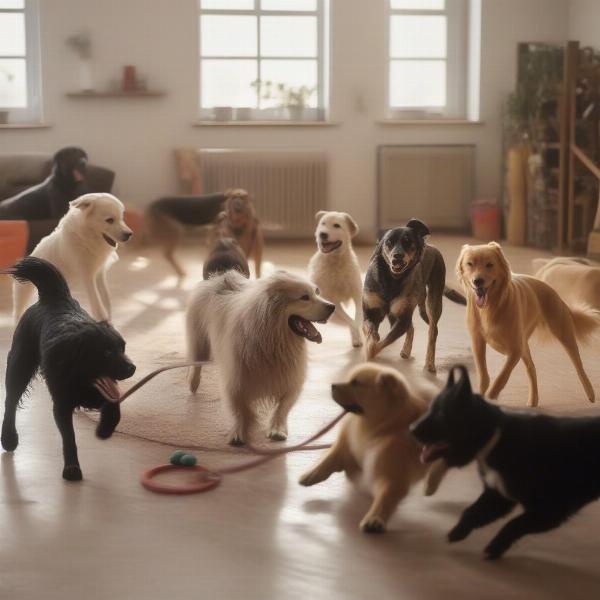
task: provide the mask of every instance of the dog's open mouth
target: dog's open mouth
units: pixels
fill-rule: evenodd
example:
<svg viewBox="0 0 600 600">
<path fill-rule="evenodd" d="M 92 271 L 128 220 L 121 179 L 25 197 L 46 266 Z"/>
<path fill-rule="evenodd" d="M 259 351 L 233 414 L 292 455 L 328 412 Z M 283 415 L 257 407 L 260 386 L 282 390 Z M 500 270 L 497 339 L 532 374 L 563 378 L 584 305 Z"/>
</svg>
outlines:
<svg viewBox="0 0 600 600">
<path fill-rule="evenodd" d="M 401 274 L 407 269 L 409 265 L 406 261 L 402 259 L 398 264 L 390 264 L 390 270 L 392 274 L 396 276 Z"/>
<path fill-rule="evenodd" d="M 337 240 L 339 241 L 328 242 L 330 241 L 321 241 L 320 243 L 321 251 L 324 253 L 328 253 L 332 252 L 337 249 L 342 245 L 342 240 Z"/>
<path fill-rule="evenodd" d="M 74 181 L 79 182 L 85 181 L 84 180 L 84 175 L 78 169 L 74 169 L 73 172 L 72 171 Z"/>
<path fill-rule="evenodd" d="M 436 442 L 438 443 L 427 444 L 423 446 L 420 456 L 420 459 L 423 464 L 428 464 L 443 456 L 445 452 L 449 447 L 449 444 L 444 442 Z"/>
<path fill-rule="evenodd" d="M 111 247 L 115 247 L 117 246 L 117 242 L 116 242 L 111 238 L 105 234 L 103 233 L 102 235 L 104 239 Z"/>
<path fill-rule="evenodd" d="M 107 401 L 115 403 L 120 401 L 121 396 L 121 392 L 117 381 L 107 376 L 104 376 L 93 381 L 93 385 Z"/>
<path fill-rule="evenodd" d="M 482 286 L 476 287 L 474 289 L 476 297 L 475 299 L 476 305 L 480 308 L 485 307 L 487 303 L 488 295 L 489 290 L 493 284 L 493 281 L 491 285 L 486 288 Z"/>
<path fill-rule="evenodd" d="M 322 339 L 320 332 L 316 328 L 311 321 L 297 315 L 291 315 L 288 320 L 289 327 L 295 334 L 312 342 L 321 343 Z M 318 321 L 324 323 L 327 321 Z"/>
</svg>

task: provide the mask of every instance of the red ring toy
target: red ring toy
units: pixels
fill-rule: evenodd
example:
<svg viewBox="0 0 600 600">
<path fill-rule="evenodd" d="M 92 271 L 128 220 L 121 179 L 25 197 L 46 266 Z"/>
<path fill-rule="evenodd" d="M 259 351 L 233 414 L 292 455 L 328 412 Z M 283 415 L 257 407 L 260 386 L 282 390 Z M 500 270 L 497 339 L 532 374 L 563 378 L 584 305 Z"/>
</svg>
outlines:
<svg viewBox="0 0 600 600">
<path fill-rule="evenodd" d="M 185 466 L 165 464 L 144 471 L 141 477 L 141 484 L 148 490 L 157 493 L 177 495 L 191 494 L 209 491 L 219 485 L 221 481 L 221 476 L 199 465 L 189 466 Z M 184 471 L 188 472 L 193 471 L 197 473 L 209 473 L 213 476 L 210 478 L 198 478 L 197 482 L 187 486 L 179 485 L 171 485 L 160 483 L 154 478 L 159 474 L 171 471 Z"/>
</svg>

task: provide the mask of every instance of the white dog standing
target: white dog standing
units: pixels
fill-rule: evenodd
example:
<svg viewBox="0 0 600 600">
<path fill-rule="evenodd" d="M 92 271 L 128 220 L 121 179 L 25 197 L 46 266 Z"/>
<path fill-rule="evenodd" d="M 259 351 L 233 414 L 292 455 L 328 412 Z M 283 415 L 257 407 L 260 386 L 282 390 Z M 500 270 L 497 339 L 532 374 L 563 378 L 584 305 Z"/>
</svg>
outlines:
<svg viewBox="0 0 600 600">
<path fill-rule="evenodd" d="M 230 404 L 234 414 L 235 424 L 230 437 L 230 445 L 240 445 L 245 443 L 250 429 L 256 420 L 254 408 L 258 401 L 271 400 L 275 405 L 267 435 L 273 442 L 287 439 L 287 416 L 298 397 L 304 382 L 307 365 L 307 352 L 305 340 L 320 343 L 322 338 L 312 322 L 325 322 L 335 309 L 334 305 L 319 297 L 315 285 L 303 278 L 281 271 L 257 280 L 249 280 L 234 269 L 221 276 L 216 276 L 200 283 L 191 295 L 186 314 L 188 355 L 194 361 L 208 360 L 211 352 L 219 368 L 221 393 Z M 195 393 L 200 382 L 201 368 L 193 368 L 190 372 L 190 390 Z"/>
<path fill-rule="evenodd" d="M 52 233 L 41 240 L 30 255 L 45 259 L 55 265 L 61 271 L 72 291 L 79 284 L 83 285 L 89 301 L 91 315 L 98 320 L 111 320 L 111 304 L 106 282 L 106 273 L 109 267 L 119 259 L 116 250 L 118 242 L 125 242 L 132 236 L 132 230 L 124 223 L 124 206 L 115 196 L 105 193 L 95 193 L 84 195 L 71 202 L 69 210 Z M 13 289 L 13 313 L 16 323 L 30 303 L 35 289 L 30 283 L 15 283 Z"/>
<path fill-rule="evenodd" d="M 310 280 L 316 283 L 322 296 L 335 304 L 335 318 L 342 321 L 349 327 L 353 347 L 362 347 L 362 292 L 363 286 L 358 261 L 352 246 L 352 238 L 356 236 L 359 230 L 358 225 L 347 212 L 319 211 L 315 216 L 318 220 L 315 236 L 318 250 L 309 261 L 308 272 Z M 342 304 L 351 300 L 354 304 L 355 315 L 353 319 L 344 309 Z"/>
</svg>

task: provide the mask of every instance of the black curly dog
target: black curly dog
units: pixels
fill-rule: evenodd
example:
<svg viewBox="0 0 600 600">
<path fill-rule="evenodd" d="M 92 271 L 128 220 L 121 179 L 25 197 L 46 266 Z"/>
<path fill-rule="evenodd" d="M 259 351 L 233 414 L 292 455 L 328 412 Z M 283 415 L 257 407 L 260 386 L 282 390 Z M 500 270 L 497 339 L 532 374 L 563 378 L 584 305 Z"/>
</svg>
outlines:
<svg viewBox="0 0 600 600">
<path fill-rule="evenodd" d="M 118 332 L 107 322 L 96 322 L 84 311 L 72 296 L 63 275 L 50 263 L 39 258 L 27 257 L 6 271 L 20 281 L 30 281 L 38 288 L 39 300 L 26 311 L 16 327 L 7 361 L 5 410 L 1 436 L 2 448 L 11 452 L 19 445 L 15 421 L 17 408 L 32 379 L 39 369 L 44 377 L 52 398 L 54 419 L 62 437 L 64 462 L 63 478 L 71 481 L 82 480 L 73 425 L 73 412 L 75 408 L 100 409 L 101 415 L 95 434 L 103 440 L 111 436 L 120 419 L 119 404 L 107 402 L 94 386 L 94 381 L 101 380 L 115 386 L 115 380 L 127 379 L 134 374 L 136 367 L 125 354 L 125 342 Z"/>
</svg>

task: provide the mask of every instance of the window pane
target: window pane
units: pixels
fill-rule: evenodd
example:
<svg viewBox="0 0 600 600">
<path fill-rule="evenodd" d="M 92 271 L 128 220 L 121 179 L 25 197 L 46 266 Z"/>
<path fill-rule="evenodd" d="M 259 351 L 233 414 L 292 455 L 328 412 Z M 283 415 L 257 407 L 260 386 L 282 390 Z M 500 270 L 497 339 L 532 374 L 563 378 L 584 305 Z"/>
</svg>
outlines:
<svg viewBox="0 0 600 600">
<path fill-rule="evenodd" d="M 391 5 L 392 9 L 417 10 L 444 10 L 445 6 L 445 0 L 391 0 Z"/>
<path fill-rule="evenodd" d="M 205 108 L 217 106 L 244 107 L 257 108 L 257 96 L 256 91 L 252 84 L 257 78 L 257 61 L 245 59 L 241 60 L 215 60 L 208 59 L 202 61 L 201 102 L 201 106 Z"/>
<path fill-rule="evenodd" d="M 268 94 L 269 98 L 260 98 L 260 108 L 270 108 L 295 104 L 294 99 L 301 95 L 305 98 L 305 107 L 317 107 L 318 102 L 317 93 L 317 60 L 262 60 L 261 65 L 261 79 L 263 83 L 261 87 L 261 96 Z M 283 90 L 279 89 L 280 84 L 284 86 Z M 302 90 L 302 86 L 309 89 Z"/>
<path fill-rule="evenodd" d="M 310 16 L 274 16 L 272 17 L 261 17 L 261 55 L 266 56 L 297 57 L 317 57 L 317 18 Z"/>
<path fill-rule="evenodd" d="M 21 13 L 0 13 L 0 55 L 7 56 L 25 56 L 25 32 L 24 15 Z"/>
<path fill-rule="evenodd" d="M 275 10 L 304 11 L 317 11 L 317 0 L 262 0 L 261 7 L 264 10 Z"/>
<path fill-rule="evenodd" d="M 27 104 L 26 59 L 0 59 L 0 108 L 25 108 Z"/>
<path fill-rule="evenodd" d="M 446 61 L 402 61 L 391 61 L 390 68 L 390 103 L 391 107 L 415 108 L 442 107 L 446 106 Z"/>
<path fill-rule="evenodd" d="M 254 10 L 254 0 L 201 0 L 201 8 L 204 9 L 231 10 Z"/>
<path fill-rule="evenodd" d="M 446 58 L 446 17 L 442 16 L 391 16 L 390 54 L 392 58 Z"/>
<path fill-rule="evenodd" d="M 24 8 L 24 0 L 0 0 L 0 9 L 20 9 Z"/>
<path fill-rule="evenodd" d="M 257 36 L 256 17 L 252 16 L 224 15 L 202 15 L 201 20 L 201 50 L 202 56 L 257 56 Z"/>
</svg>

